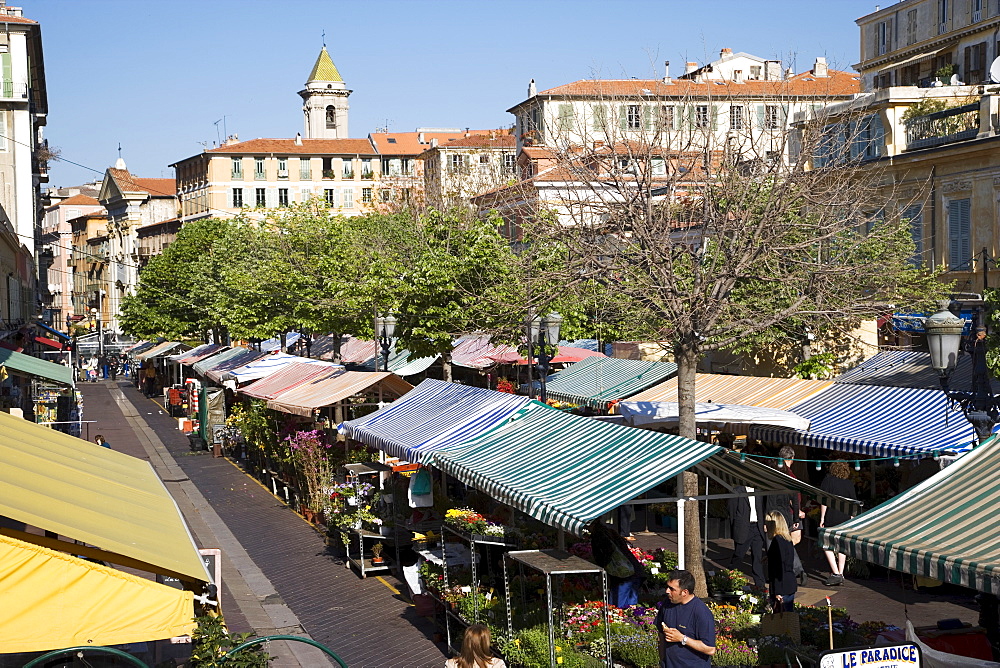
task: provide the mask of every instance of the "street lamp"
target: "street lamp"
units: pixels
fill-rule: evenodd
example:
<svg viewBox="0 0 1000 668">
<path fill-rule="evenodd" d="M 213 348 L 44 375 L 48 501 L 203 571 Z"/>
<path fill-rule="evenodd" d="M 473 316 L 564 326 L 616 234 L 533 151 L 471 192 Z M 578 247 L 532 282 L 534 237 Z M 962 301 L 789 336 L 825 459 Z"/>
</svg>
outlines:
<svg viewBox="0 0 1000 668">
<path fill-rule="evenodd" d="M 548 346 L 555 347 L 559 341 L 559 331 L 563 317 L 554 312 L 544 316 L 535 316 L 529 322 L 529 342 L 536 346 L 535 353 L 540 382 L 541 400 L 544 404 L 547 400 L 546 377 L 549 370 L 549 363 L 552 358 L 548 353 Z"/>
<path fill-rule="evenodd" d="M 91 312 L 96 323 L 96 329 L 98 336 L 98 342 L 99 358 L 102 358 L 104 354 L 104 345 L 102 329 L 101 325 L 100 312 L 98 308 L 91 308 Z"/>
<path fill-rule="evenodd" d="M 375 320 L 376 326 L 376 335 L 380 344 L 384 360 L 384 371 L 389 372 L 389 354 L 392 340 L 394 336 L 397 320 L 394 316 L 390 315 L 382 316 L 377 315 Z M 376 363 L 376 371 L 378 365 Z"/>
<path fill-rule="evenodd" d="M 948 398 L 960 407 L 967 420 L 972 424 L 980 443 L 991 437 L 995 425 L 1000 421 L 1000 407 L 993 394 L 986 359 L 986 329 L 980 322 L 981 314 L 977 312 L 970 334 L 963 342 L 964 321 L 950 311 L 951 301 L 942 300 L 937 303 L 939 311 L 924 320 L 924 328 L 930 352 L 932 368 L 938 373 L 942 389 Z M 970 353 L 973 368 L 971 390 L 967 392 L 951 390 L 949 386 L 950 378 L 956 367 L 961 352 Z"/>
</svg>

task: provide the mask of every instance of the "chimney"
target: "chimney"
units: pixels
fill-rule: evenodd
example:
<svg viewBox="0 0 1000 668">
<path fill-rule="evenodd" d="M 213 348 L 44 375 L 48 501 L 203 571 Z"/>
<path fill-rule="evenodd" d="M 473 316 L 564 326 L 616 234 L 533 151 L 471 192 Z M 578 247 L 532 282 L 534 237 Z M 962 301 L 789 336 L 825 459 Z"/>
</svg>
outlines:
<svg viewBox="0 0 1000 668">
<path fill-rule="evenodd" d="M 537 93 L 535 82 L 536 81 L 532 78 L 529 83 L 528 88 L 528 97 L 535 97 Z"/>
<path fill-rule="evenodd" d="M 790 79 L 794 76 L 794 72 L 792 68 L 790 67 L 785 70 L 785 80 Z"/>
<path fill-rule="evenodd" d="M 764 65 L 764 80 L 780 80 L 782 75 L 782 70 L 780 61 L 774 60 L 765 60 Z"/>
<path fill-rule="evenodd" d="M 471 136 L 470 133 L 470 128 L 468 127 L 466 127 L 464 135 L 465 138 L 467 138 Z"/>
<path fill-rule="evenodd" d="M 697 63 L 695 62 L 687 62 L 686 65 L 685 74 L 689 74 L 693 72 L 697 69 Z"/>
<path fill-rule="evenodd" d="M 727 57 L 732 56 L 732 52 L 733 53 L 731 48 L 722 48 L 720 52 L 720 59 L 723 59 Z"/>
<path fill-rule="evenodd" d="M 419 132 L 418 135 L 418 143 L 420 144 L 424 144 L 425 142 L 425 135 L 423 132 Z"/>
<path fill-rule="evenodd" d="M 814 64 L 812 72 L 815 77 L 828 77 L 828 69 L 827 62 L 825 57 L 817 57 Z"/>
<path fill-rule="evenodd" d="M 663 83 L 669 84 L 673 82 L 672 81 L 670 75 L 670 61 L 664 61 L 665 70 L 664 71 Z"/>
<path fill-rule="evenodd" d="M 436 138 L 432 138 L 431 141 L 431 148 L 436 148 L 438 145 L 438 139 Z"/>
<path fill-rule="evenodd" d="M 294 143 L 297 146 L 302 146 L 302 138 L 301 133 L 297 133 L 295 138 Z"/>
</svg>

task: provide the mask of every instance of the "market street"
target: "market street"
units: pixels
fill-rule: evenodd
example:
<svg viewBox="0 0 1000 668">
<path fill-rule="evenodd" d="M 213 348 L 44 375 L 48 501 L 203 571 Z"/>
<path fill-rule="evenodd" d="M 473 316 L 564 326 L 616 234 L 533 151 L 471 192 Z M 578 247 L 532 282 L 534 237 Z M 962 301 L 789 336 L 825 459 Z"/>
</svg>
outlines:
<svg viewBox="0 0 1000 668">
<path fill-rule="evenodd" d="M 322 537 L 293 511 L 273 497 L 269 491 L 225 459 L 215 459 L 207 452 L 190 450 L 188 438 L 175 427 L 177 422 L 126 382 L 81 383 L 87 420 L 92 420 L 90 438 L 102 433 L 113 449 L 150 461 L 179 505 L 200 546 L 223 548 L 223 611 L 232 632 L 252 631 L 259 635 L 287 633 L 308 636 L 334 650 L 353 668 L 394 666 L 439 667 L 445 657 L 431 639 L 432 627 L 428 621 L 415 615 L 414 608 L 393 592 L 399 583 L 391 577 L 362 579 L 329 556 Z M 280 658 L 271 665 L 285 667 L 327 665 L 327 659 L 316 650 L 300 643 L 272 643 L 267 651 Z"/>
</svg>

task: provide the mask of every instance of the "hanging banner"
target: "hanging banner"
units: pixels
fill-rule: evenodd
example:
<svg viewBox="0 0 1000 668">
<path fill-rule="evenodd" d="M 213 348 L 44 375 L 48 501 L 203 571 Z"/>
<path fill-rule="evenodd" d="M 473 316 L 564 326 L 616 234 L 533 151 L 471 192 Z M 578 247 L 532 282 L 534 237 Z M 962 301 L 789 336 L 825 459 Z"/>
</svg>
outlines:
<svg viewBox="0 0 1000 668">
<path fill-rule="evenodd" d="M 820 658 L 820 668 L 918 668 L 922 665 L 919 647 L 914 642 L 874 647 L 854 648 L 825 652 Z"/>
</svg>

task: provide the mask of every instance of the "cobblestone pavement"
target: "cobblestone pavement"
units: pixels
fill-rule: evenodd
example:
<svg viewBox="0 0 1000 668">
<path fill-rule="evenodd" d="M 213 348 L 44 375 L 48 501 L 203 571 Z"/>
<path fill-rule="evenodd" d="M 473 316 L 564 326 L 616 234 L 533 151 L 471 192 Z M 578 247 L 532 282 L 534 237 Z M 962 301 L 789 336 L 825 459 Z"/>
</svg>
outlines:
<svg viewBox="0 0 1000 668">
<path fill-rule="evenodd" d="M 97 421 L 90 426 L 90 435 L 103 434 L 115 450 L 151 459 L 129 419 L 123 413 L 123 403 L 135 407 L 133 421 L 138 420 L 165 448 L 164 457 L 175 463 L 177 476 L 164 479 L 173 494 L 173 484 L 189 480 L 206 507 L 181 507 L 202 547 L 217 547 L 200 541 L 199 518 L 217 535 L 231 534 L 239 544 L 232 552 L 244 552 L 248 560 L 242 562 L 230 553 L 223 563 L 223 607 L 233 631 L 253 630 L 259 634 L 303 630 L 312 638 L 335 650 L 351 668 L 441 667 L 446 657 L 441 647 L 433 642 L 434 625 L 415 614 L 414 608 L 397 593 L 400 583 L 391 577 L 361 579 L 328 553 L 321 535 L 261 485 L 226 459 L 214 458 L 205 451 L 192 451 L 188 438 L 177 430 L 177 423 L 159 405 L 122 381 L 80 385 L 85 401 L 85 419 Z M 283 656 L 280 665 L 327 665 L 324 659 L 295 650 L 296 657 Z M 212 518 L 218 518 L 224 526 L 212 526 Z"/>
</svg>

